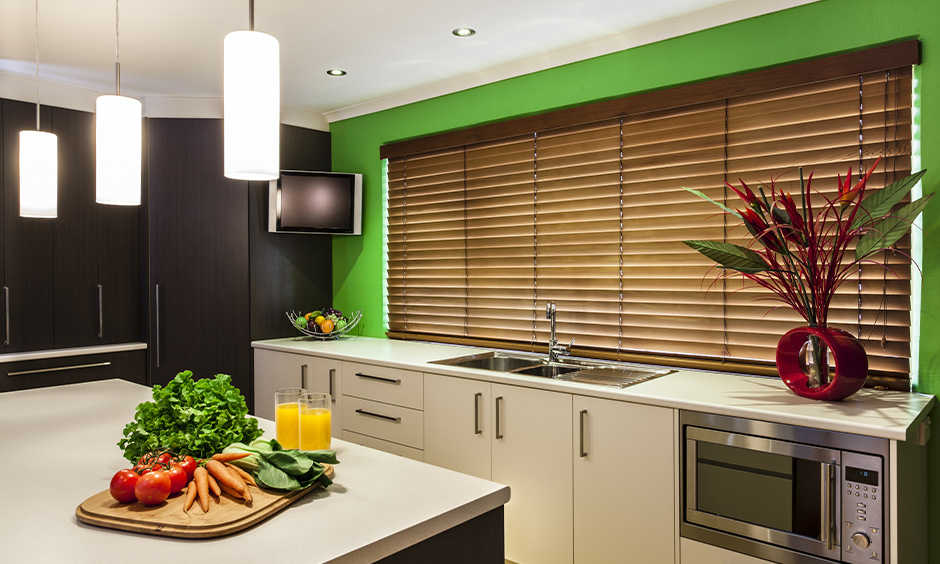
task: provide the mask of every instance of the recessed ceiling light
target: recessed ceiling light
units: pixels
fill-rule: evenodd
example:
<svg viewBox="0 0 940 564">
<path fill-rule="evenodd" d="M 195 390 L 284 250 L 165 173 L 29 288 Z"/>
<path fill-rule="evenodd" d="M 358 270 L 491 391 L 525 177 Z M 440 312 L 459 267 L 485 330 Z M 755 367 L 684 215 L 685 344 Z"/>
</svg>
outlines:
<svg viewBox="0 0 940 564">
<path fill-rule="evenodd" d="M 340 69 L 330 69 L 326 71 L 328 75 L 333 76 L 343 76 L 347 74 L 348 73 L 344 70 Z"/>
<path fill-rule="evenodd" d="M 477 32 L 473 29 L 464 27 L 456 28 L 456 29 L 452 30 L 452 34 L 458 37 L 468 37 L 473 35 Z"/>
</svg>

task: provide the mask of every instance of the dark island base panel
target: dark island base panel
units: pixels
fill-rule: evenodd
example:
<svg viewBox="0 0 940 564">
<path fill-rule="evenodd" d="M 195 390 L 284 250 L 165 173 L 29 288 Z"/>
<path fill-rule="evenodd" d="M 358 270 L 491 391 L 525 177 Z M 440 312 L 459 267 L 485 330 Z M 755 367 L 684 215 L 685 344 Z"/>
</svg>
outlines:
<svg viewBox="0 0 940 564">
<path fill-rule="evenodd" d="M 457 564 L 504 564 L 504 508 L 501 506 L 488 512 L 378 561 L 379 564 L 434 564 L 438 563 Z"/>
<path fill-rule="evenodd" d="M 122 379 L 141 384 L 146 384 L 146 349 L 119 352 L 61 357 L 16 362 L 0 363 L 0 392 L 20 390 L 110 379 Z"/>
</svg>

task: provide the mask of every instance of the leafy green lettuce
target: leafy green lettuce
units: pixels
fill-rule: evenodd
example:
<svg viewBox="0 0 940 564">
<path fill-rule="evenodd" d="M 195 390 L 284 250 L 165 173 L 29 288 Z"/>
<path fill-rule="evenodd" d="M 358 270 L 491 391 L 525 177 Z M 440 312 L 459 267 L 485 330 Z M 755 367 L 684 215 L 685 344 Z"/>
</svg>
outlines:
<svg viewBox="0 0 940 564">
<path fill-rule="evenodd" d="M 205 458 L 222 451 L 226 446 L 237 442 L 248 443 L 263 435 L 256 419 L 247 417 L 248 408 L 239 390 L 232 385 L 230 376 L 223 374 L 194 381 L 189 370 L 180 373 L 164 387 L 157 385 L 153 387 L 153 400 L 139 404 L 136 409 L 135 420 L 127 424 L 123 431 L 124 438 L 117 442 L 127 460 L 135 463 L 141 455 L 153 449 L 169 449 L 181 455 L 190 455 L 196 458 Z"/>
</svg>

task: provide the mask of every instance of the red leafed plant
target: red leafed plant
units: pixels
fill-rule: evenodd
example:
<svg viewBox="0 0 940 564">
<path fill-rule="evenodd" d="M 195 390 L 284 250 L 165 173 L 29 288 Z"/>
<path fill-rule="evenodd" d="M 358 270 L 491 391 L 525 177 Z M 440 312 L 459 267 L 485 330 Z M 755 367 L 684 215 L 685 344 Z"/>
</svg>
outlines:
<svg viewBox="0 0 940 564">
<path fill-rule="evenodd" d="M 830 304 L 835 292 L 863 262 L 889 268 L 874 257 L 877 253 L 888 248 L 904 235 L 931 199 L 932 193 L 893 210 L 919 181 L 926 171 L 922 171 L 897 181 L 880 190 L 866 191 L 866 183 L 878 164 L 880 157 L 866 175 L 853 185 L 851 168 L 843 181 L 841 174 L 838 180 L 838 196 L 832 199 L 812 189 L 812 173 L 805 182 L 800 168 L 802 207 L 798 207 L 790 194 L 777 189 L 772 180 L 767 193 L 761 185 L 755 194 L 742 180 L 740 189 L 726 183 L 744 203 L 744 210 L 730 208 L 691 188 L 687 190 L 711 202 L 740 219 L 755 239 L 747 248 L 726 242 L 690 240 L 683 242 L 719 264 L 725 277 L 733 271 L 771 291 L 775 299 L 795 309 L 810 326 L 826 327 Z M 853 260 L 843 261 L 852 242 L 856 242 Z M 813 195 L 826 201 L 814 208 Z"/>
</svg>

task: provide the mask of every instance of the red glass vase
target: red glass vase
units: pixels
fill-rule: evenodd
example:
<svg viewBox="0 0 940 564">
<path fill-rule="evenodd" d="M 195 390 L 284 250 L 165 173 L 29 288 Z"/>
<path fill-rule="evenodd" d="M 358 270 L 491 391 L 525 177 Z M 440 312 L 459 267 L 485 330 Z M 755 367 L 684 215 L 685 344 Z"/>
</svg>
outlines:
<svg viewBox="0 0 940 564">
<path fill-rule="evenodd" d="M 852 395 L 862 388 L 866 380 L 868 367 L 867 356 L 861 344 L 854 336 L 840 329 L 824 327 L 800 327 L 789 331 L 779 341 L 776 354 L 776 365 L 781 378 L 788 387 L 799 396 L 819 400 L 840 400 Z M 822 380 L 814 383 L 812 376 L 816 376 L 812 367 L 814 360 L 822 376 Z M 829 357 L 834 361 L 834 370 L 830 370 Z M 806 360 L 807 348 L 810 349 L 810 359 Z"/>
</svg>

